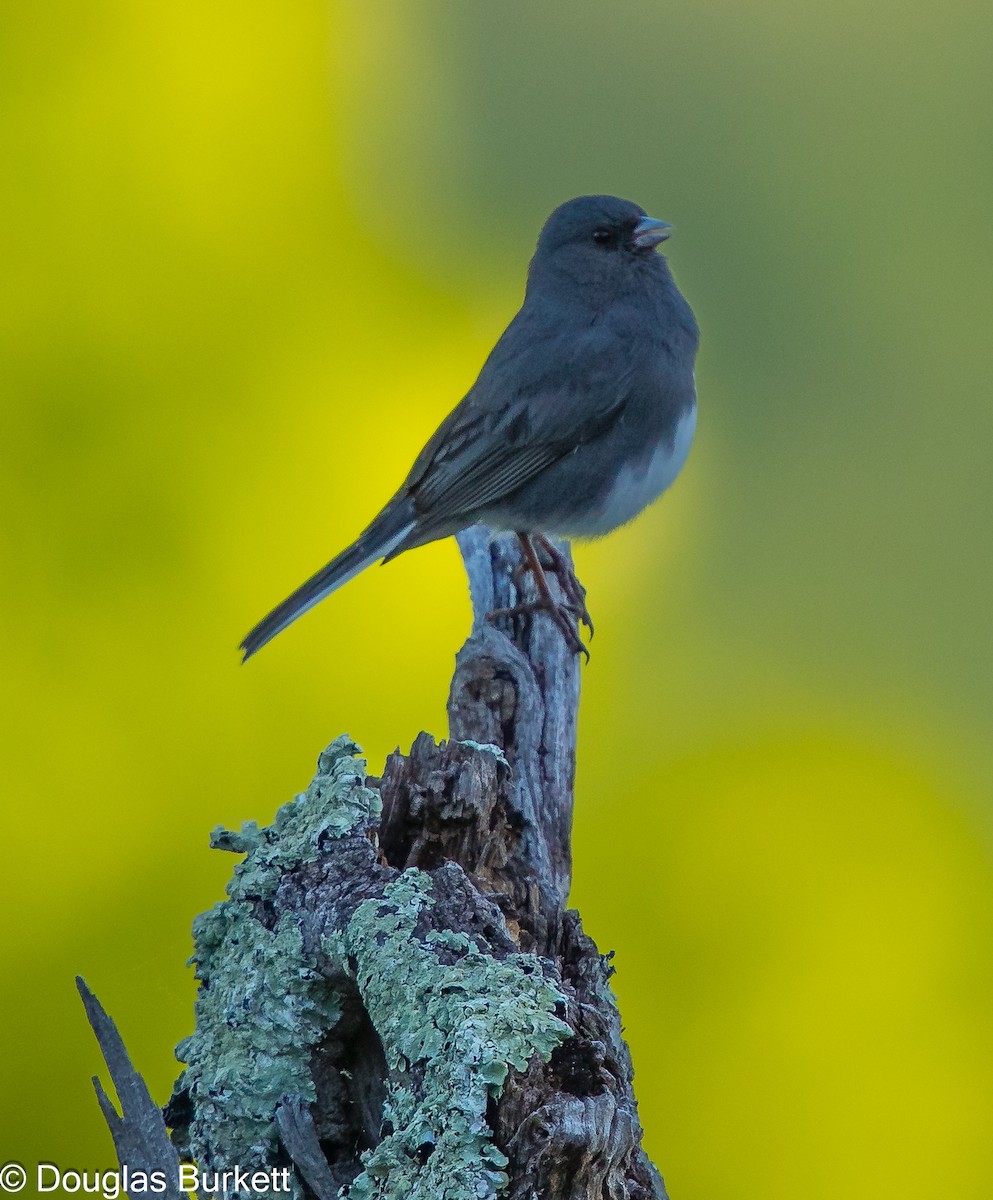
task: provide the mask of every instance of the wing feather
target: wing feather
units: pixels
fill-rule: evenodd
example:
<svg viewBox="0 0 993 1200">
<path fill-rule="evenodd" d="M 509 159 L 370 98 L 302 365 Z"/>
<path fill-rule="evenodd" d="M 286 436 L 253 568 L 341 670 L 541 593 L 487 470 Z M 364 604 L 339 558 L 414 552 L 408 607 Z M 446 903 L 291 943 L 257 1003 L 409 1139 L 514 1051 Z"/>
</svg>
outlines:
<svg viewBox="0 0 993 1200">
<path fill-rule="evenodd" d="M 549 346 L 547 339 L 512 337 L 513 323 L 484 367 L 474 387 L 439 428 L 419 456 L 401 490 L 412 500 L 421 527 L 442 526 L 474 515 L 509 496 L 580 445 L 602 435 L 620 415 L 633 383 L 629 360 L 619 359 L 616 341 L 609 343 L 593 328 L 583 337 L 571 339 L 566 346 Z"/>
</svg>

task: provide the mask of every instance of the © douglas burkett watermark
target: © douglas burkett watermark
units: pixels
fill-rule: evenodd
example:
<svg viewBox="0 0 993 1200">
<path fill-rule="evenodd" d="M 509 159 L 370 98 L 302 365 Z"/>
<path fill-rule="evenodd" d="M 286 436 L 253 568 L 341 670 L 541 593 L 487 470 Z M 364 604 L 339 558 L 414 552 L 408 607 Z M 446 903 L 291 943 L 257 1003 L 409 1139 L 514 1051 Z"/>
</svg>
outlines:
<svg viewBox="0 0 993 1200">
<path fill-rule="evenodd" d="M 166 1172 L 161 1170 L 142 1171 L 124 1166 L 118 1170 L 91 1170 L 60 1167 L 53 1163 L 39 1162 L 32 1173 L 37 1194 L 60 1193 L 101 1196 L 105 1200 L 115 1200 L 126 1193 L 129 1197 L 162 1195 L 171 1184 L 184 1191 L 207 1195 L 259 1196 L 289 1194 L 292 1190 L 290 1167 L 258 1169 L 233 1167 L 220 1171 L 200 1170 L 193 1164 L 180 1164 L 177 1177 L 170 1180 Z M 14 1193 L 22 1191 L 29 1180 L 29 1171 L 19 1162 L 8 1162 L 0 1168 L 0 1191 Z"/>
</svg>

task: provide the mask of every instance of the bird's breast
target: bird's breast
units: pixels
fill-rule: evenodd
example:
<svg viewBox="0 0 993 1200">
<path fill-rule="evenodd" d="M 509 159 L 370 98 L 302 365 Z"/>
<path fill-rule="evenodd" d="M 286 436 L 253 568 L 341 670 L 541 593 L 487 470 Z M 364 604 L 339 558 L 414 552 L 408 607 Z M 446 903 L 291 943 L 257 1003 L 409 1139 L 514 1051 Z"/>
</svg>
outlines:
<svg viewBox="0 0 993 1200">
<path fill-rule="evenodd" d="M 603 491 L 601 503 L 570 522 L 570 530 L 562 532 L 575 537 L 598 537 L 630 521 L 664 492 L 675 480 L 687 458 L 696 428 L 696 407 L 695 403 L 681 415 L 676 424 L 672 440 L 664 439 L 645 457 L 622 464 Z"/>
</svg>

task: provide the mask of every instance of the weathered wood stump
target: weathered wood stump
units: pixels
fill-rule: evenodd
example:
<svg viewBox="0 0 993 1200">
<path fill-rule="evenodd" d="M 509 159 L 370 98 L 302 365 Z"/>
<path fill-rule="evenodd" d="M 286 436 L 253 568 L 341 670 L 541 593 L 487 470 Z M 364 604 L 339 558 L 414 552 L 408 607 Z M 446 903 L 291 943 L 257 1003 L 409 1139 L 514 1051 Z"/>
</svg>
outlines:
<svg viewBox="0 0 993 1200">
<path fill-rule="evenodd" d="M 611 967 L 567 908 L 580 662 L 546 613 L 487 619 L 487 613 L 535 599 L 514 538 L 476 528 L 459 535 L 473 599 L 474 630 L 458 656 L 449 699 L 450 738 L 441 744 L 421 733 L 407 756 L 394 752 L 379 779 L 367 778 L 355 745 L 341 737 L 324 751 L 309 791 L 281 809 L 271 827 L 214 832 L 214 845 L 244 854 L 223 902 L 194 923 L 200 985 L 195 1032 L 176 1049 L 186 1066 L 165 1114 L 178 1153 L 205 1171 L 292 1166 L 296 1189 L 321 1199 L 460 1200 L 502 1195 L 518 1200 L 666 1200 L 663 1181 L 642 1150 L 630 1063 L 609 981 Z M 118 1153 L 140 1154 L 115 1117 Z"/>
</svg>

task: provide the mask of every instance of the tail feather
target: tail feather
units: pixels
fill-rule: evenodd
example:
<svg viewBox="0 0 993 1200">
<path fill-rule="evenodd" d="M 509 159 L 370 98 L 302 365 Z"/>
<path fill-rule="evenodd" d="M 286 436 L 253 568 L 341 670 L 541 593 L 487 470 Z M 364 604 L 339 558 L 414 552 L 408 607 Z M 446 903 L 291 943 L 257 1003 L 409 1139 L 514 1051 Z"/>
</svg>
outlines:
<svg viewBox="0 0 993 1200">
<path fill-rule="evenodd" d="M 409 511 L 399 512 L 388 509 L 378 517 L 359 538 L 298 588 L 255 626 L 240 643 L 244 662 L 297 619 L 327 596 L 353 578 L 374 562 L 401 550 L 401 544 L 415 526 Z"/>
</svg>

